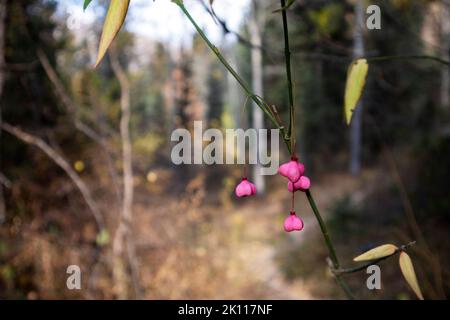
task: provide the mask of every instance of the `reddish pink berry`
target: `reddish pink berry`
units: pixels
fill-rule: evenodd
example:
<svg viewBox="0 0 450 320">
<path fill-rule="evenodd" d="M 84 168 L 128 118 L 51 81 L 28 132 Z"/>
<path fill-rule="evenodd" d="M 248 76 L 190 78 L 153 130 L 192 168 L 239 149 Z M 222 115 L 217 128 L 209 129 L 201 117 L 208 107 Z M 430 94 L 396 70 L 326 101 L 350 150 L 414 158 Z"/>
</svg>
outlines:
<svg viewBox="0 0 450 320">
<path fill-rule="evenodd" d="M 237 185 L 235 189 L 235 193 L 237 197 L 244 197 L 251 196 L 256 194 L 256 189 L 255 185 L 247 180 L 247 178 L 242 178 L 242 181 Z"/>
<path fill-rule="evenodd" d="M 298 162 L 298 166 L 300 173 L 300 175 L 303 175 L 305 171 L 305 167 L 303 163 Z"/>
<path fill-rule="evenodd" d="M 291 211 L 289 216 L 285 219 L 284 224 L 284 230 L 287 232 L 297 231 L 301 231 L 303 229 L 304 225 L 302 219 L 298 217 L 294 211 Z"/>
<path fill-rule="evenodd" d="M 299 180 L 304 171 L 304 166 L 299 166 L 299 164 L 296 159 L 295 161 L 294 159 L 287 163 L 283 164 L 279 167 L 278 172 L 283 176 L 287 178 L 292 182 L 295 182 Z"/>
<path fill-rule="evenodd" d="M 290 181 L 288 183 L 288 189 L 290 192 L 294 192 L 299 190 L 304 192 L 310 188 L 311 183 L 309 178 L 305 176 L 301 176 L 299 180 L 297 182 L 293 183 Z"/>
</svg>

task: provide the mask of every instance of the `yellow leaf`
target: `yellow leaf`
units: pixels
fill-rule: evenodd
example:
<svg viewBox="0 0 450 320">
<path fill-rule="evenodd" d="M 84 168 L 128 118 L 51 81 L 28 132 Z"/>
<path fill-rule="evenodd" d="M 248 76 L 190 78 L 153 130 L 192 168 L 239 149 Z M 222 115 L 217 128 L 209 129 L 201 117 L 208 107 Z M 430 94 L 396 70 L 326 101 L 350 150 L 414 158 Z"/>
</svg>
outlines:
<svg viewBox="0 0 450 320">
<path fill-rule="evenodd" d="M 366 59 L 359 59 L 352 62 L 348 70 L 347 77 L 345 93 L 344 109 L 345 113 L 346 123 L 350 124 L 352 117 L 354 111 L 361 96 L 363 88 L 364 88 L 368 71 L 368 65 Z"/>
<path fill-rule="evenodd" d="M 395 245 L 389 244 L 384 244 L 368 251 L 354 258 L 353 260 L 358 262 L 359 261 L 368 261 L 377 259 L 391 255 L 398 249 Z"/>
<path fill-rule="evenodd" d="M 108 244 L 110 240 L 110 238 L 108 230 L 104 229 L 102 229 L 98 235 L 97 233 L 96 242 L 99 246 L 104 246 Z"/>
<path fill-rule="evenodd" d="M 409 257 L 407 253 L 401 251 L 400 255 L 399 262 L 402 273 L 405 279 L 409 285 L 415 293 L 420 300 L 424 300 L 421 290 L 419 286 L 411 258 Z"/>
<path fill-rule="evenodd" d="M 79 160 L 74 163 L 74 167 L 77 172 L 81 172 L 84 171 L 85 167 L 85 165 L 83 161 Z"/>
<path fill-rule="evenodd" d="M 123 24 L 126 15 L 128 10 L 130 0 L 111 0 L 110 4 L 104 24 L 99 46 L 97 58 L 94 68 L 98 65 L 103 58 L 106 52 L 109 47 Z"/>
</svg>

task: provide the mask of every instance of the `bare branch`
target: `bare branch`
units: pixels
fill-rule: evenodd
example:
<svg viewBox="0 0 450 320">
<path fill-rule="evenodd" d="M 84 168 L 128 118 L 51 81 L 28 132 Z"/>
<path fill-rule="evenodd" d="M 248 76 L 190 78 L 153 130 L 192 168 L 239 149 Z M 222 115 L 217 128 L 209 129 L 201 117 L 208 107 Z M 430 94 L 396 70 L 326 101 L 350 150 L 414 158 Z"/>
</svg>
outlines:
<svg viewBox="0 0 450 320">
<path fill-rule="evenodd" d="M 127 75 L 120 64 L 116 50 L 113 46 L 110 50 L 110 61 L 112 69 L 119 82 L 121 93 L 120 103 L 121 107 L 120 130 L 122 147 L 123 173 L 123 194 L 122 211 L 118 228 L 114 237 L 113 250 L 115 256 L 114 271 L 117 288 L 117 293 L 121 296 L 123 295 L 126 285 L 124 281 L 124 264 L 122 260 L 125 252 L 125 246 L 128 256 L 128 261 L 131 271 L 131 275 L 135 298 L 140 299 L 141 295 L 139 280 L 139 270 L 136 257 L 135 246 L 130 229 L 132 218 L 133 192 L 134 194 L 133 181 L 132 156 L 130 132 L 130 86 Z"/>
<path fill-rule="evenodd" d="M 109 152 L 113 151 L 104 138 L 100 135 L 93 129 L 86 124 L 76 118 L 76 111 L 77 107 L 67 92 L 62 83 L 55 70 L 49 61 L 42 49 L 38 48 L 36 52 L 39 60 L 43 68 L 54 87 L 57 94 L 66 108 L 67 110 L 74 120 L 75 126 L 76 128 L 97 143 L 102 147 Z"/>
<path fill-rule="evenodd" d="M 2 129 L 26 143 L 37 147 L 43 151 L 51 159 L 68 175 L 80 192 L 93 215 L 99 230 L 103 230 L 105 226 L 103 218 L 92 196 L 90 191 L 84 182 L 67 161 L 57 152 L 44 141 L 38 137 L 25 132 L 18 128 L 4 122 L 0 125 Z"/>
<path fill-rule="evenodd" d="M 76 116 L 76 105 L 71 98 L 62 84 L 62 82 L 57 73 L 49 61 L 43 50 L 39 48 L 36 53 L 43 68 L 54 87 L 56 92 L 72 118 L 76 129 L 78 130 L 98 144 L 102 148 L 104 152 L 108 168 L 119 204 L 121 203 L 121 199 L 117 177 L 118 175 L 117 171 L 114 166 L 112 156 L 116 154 L 116 150 L 108 142 L 105 137 L 98 133 L 92 128 L 80 120 Z"/>
<path fill-rule="evenodd" d="M 9 189 L 10 187 L 11 189 L 11 182 L 1 171 L 0 174 L 0 184 Z"/>
</svg>

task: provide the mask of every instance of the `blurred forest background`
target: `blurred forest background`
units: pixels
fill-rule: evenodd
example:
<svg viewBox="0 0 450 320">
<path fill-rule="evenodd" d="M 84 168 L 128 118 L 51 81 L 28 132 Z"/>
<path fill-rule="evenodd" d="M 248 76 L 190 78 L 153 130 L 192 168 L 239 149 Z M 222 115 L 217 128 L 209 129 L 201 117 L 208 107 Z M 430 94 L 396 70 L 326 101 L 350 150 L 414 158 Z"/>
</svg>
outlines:
<svg viewBox="0 0 450 320">
<path fill-rule="evenodd" d="M 266 192 L 256 198 L 236 199 L 233 192 L 243 169 L 236 165 L 173 165 L 170 159 L 172 129 L 183 127 L 191 129 L 194 120 L 203 120 L 208 126 L 221 129 L 240 127 L 242 123 L 270 128 L 270 123 L 262 122 L 250 103 L 242 114 L 246 96 L 181 15 L 175 15 L 165 23 L 189 30 L 190 38 L 179 45 L 147 37 L 131 26 L 134 14 L 146 6 L 156 6 L 169 0 L 131 2 L 131 12 L 105 60 L 94 70 L 95 57 L 107 1 L 94 1 L 84 14 L 96 17 L 87 25 L 79 25 L 67 8 L 69 3 L 82 9 L 82 1 L 0 0 L 0 298 L 28 299 L 89 298 L 203 299 L 230 298 L 316 299 L 345 298 L 328 271 L 322 235 L 303 194 L 297 197 L 298 212 L 305 222 L 305 229 L 299 233 L 286 234 L 281 227 L 290 205 L 284 179 L 271 175 L 257 181 L 259 189 Z M 410 249 L 425 299 L 444 299 L 450 294 L 449 243 L 450 209 L 450 64 L 411 56 L 430 56 L 450 61 L 450 1 L 413 0 L 299 0 L 288 10 L 298 131 L 298 151 L 312 181 L 312 190 L 327 222 L 344 266 L 351 266 L 356 255 L 379 244 L 418 242 Z M 227 0 L 215 0 L 213 7 L 217 16 L 212 18 L 209 1 L 185 0 L 202 24 L 207 20 L 216 27 L 215 43 L 259 95 L 278 109 L 282 118 L 287 119 L 287 94 L 280 13 L 273 13 L 281 5 L 275 0 L 247 0 L 242 12 L 227 11 Z M 410 56 L 402 59 L 371 62 L 366 90 L 351 128 L 343 121 L 343 98 L 347 68 L 353 57 Z M 408 299 L 415 298 L 402 277 L 396 258 L 382 262 L 382 290 L 366 289 L 366 272 L 345 276 L 358 297 L 368 299 Z M 365 26 L 367 5 L 376 4 L 381 8 L 381 30 L 368 30 Z M 66 284 L 68 265 L 79 265 L 82 272 L 82 290 L 68 290 Z M 234 30 L 228 23 L 231 13 L 242 17 Z M 175 4 L 170 4 L 170 12 L 180 13 Z M 148 31 L 156 35 L 162 28 Z"/>
</svg>

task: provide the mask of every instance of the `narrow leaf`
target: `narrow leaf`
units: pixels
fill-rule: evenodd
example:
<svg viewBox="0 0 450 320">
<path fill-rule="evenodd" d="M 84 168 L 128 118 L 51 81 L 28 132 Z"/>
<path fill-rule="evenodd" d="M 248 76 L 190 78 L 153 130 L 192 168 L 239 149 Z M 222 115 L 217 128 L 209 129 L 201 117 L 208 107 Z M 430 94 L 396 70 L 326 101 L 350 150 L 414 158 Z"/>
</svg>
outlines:
<svg viewBox="0 0 450 320">
<path fill-rule="evenodd" d="M 83 10 L 87 10 L 86 9 L 92 1 L 93 0 L 85 0 L 83 6 Z"/>
<path fill-rule="evenodd" d="M 414 268 L 412 262 L 412 261 L 408 254 L 404 252 L 402 252 L 401 251 L 399 260 L 400 268 L 405 279 L 411 288 L 415 293 L 420 300 L 424 300 L 421 290 L 418 283 Z"/>
<path fill-rule="evenodd" d="M 368 65 L 366 59 L 358 59 L 351 64 L 348 70 L 347 77 L 345 93 L 345 97 L 344 108 L 346 121 L 347 125 L 350 124 L 352 117 L 354 111 L 361 96 L 363 88 L 364 88 L 368 71 Z"/>
<path fill-rule="evenodd" d="M 110 4 L 104 24 L 99 46 L 97 58 L 95 65 L 95 68 L 102 59 L 124 22 L 128 10 L 129 4 L 129 0 L 111 0 Z"/>
<path fill-rule="evenodd" d="M 380 246 L 379 246 L 368 251 L 354 258 L 353 260 L 358 262 L 361 261 L 368 261 L 377 259 L 385 257 L 394 254 L 397 249 L 398 249 L 395 245 L 389 244 L 385 244 Z"/>
</svg>

